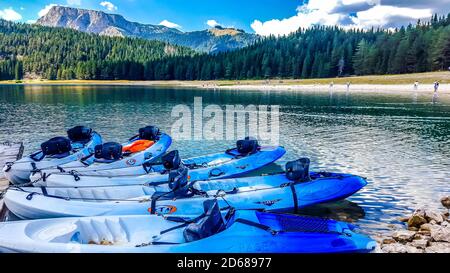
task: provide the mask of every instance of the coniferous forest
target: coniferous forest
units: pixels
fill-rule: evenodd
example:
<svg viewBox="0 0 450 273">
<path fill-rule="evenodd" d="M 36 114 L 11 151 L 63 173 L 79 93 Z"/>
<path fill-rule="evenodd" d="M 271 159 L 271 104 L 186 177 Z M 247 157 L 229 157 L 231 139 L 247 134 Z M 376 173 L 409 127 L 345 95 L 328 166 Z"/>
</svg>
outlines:
<svg viewBox="0 0 450 273">
<path fill-rule="evenodd" d="M 131 38 L 113 38 L 88 34 L 66 29 L 44 27 L 0 21 L 0 79 L 21 79 L 27 75 L 35 75 L 47 79 L 95 79 L 112 80 L 117 79 L 140 80 L 198 80 L 292 78 L 321 78 L 353 75 L 396 74 L 447 70 L 450 66 L 450 14 L 446 17 L 435 16 L 428 22 L 422 22 L 395 30 L 372 29 L 368 31 L 356 30 L 346 30 L 336 27 L 315 27 L 308 29 L 302 29 L 286 37 L 271 37 L 265 38 L 248 47 L 234 51 L 216 54 L 197 53 L 187 48 L 170 45 L 160 42 Z"/>
</svg>

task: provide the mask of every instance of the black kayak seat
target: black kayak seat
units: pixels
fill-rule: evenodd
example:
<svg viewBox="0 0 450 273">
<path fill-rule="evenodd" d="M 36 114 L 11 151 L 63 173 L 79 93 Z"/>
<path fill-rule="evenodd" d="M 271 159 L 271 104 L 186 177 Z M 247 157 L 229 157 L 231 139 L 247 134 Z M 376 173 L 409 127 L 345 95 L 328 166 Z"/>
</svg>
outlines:
<svg viewBox="0 0 450 273">
<path fill-rule="evenodd" d="M 75 126 L 67 131 L 68 138 L 73 142 L 86 143 L 90 141 L 91 139 L 91 135 L 93 131 L 91 128 L 83 126 Z"/>
<path fill-rule="evenodd" d="M 41 149 L 44 155 L 47 156 L 61 156 L 70 154 L 70 153 L 72 149 L 71 143 L 69 139 L 64 137 L 55 137 L 41 144 Z"/>
<path fill-rule="evenodd" d="M 195 223 L 192 223 L 187 226 L 183 232 L 184 238 L 186 242 L 192 242 L 206 238 L 218 233 L 222 231 L 226 226 L 219 207 L 217 200 L 208 200 L 203 203 L 205 215 L 202 219 Z"/>
<path fill-rule="evenodd" d="M 257 139 L 250 137 L 246 137 L 246 138 L 242 140 L 238 140 L 236 144 L 237 151 L 241 154 L 252 154 L 256 153 L 259 147 L 260 147 L 258 143 Z"/>
<path fill-rule="evenodd" d="M 172 170 L 177 169 L 180 167 L 181 163 L 181 158 L 180 158 L 178 150 L 174 150 L 166 154 L 162 157 L 162 161 L 163 165 L 166 170 Z"/>
<path fill-rule="evenodd" d="M 299 182 L 306 182 L 311 180 L 309 171 L 310 161 L 308 158 L 300 158 L 300 159 L 286 163 L 286 176 L 289 180 Z"/>
<path fill-rule="evenodd" d="M 159 138 L 160 134 L 160 130 L 158 127 L 154 126 L 146 126 L 148 127 L 140 128 L 139 131 L 139 138 L 143 140 L 157 141 Z"/>
<path fill-rule="evenodd" d="M 122 145 L 118 143 L 113 142 L 109 142 L 99 145 L 95 146 L 94 150 L 94 154 L 96 161 L 97 162 L 106 163 L 110 163 L 118 160 L 122 158 Z"/>
</svg>

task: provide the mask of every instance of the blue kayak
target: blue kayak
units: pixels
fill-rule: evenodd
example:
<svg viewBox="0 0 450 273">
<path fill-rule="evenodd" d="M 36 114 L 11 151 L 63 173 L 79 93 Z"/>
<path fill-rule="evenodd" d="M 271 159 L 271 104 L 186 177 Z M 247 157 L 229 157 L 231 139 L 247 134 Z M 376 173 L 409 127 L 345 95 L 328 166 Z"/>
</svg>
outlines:
<svg viewBox="0 0 450 273">
<path fill-rule="evenodd" d="M 155 215 L 109 216 L 51 219 L 0 223 L 0 251 L 5 252 L 64 253 L 115 253 L 119 252 L 132 253 L 338 253 L 369 252 L 375 249 L 376 243 L 368 237 L 354 232 L 355 227 L 349 224 L 330 220 L 300 216 L 253 211 L 244 211 L 231 209 L 222 212 L 213 199 L 202 204 L 203 210 L 201 215 L 187 215 L 176 217 L 162 217 Z"/>
<path fill-rule="evenodd" d="M 262 176 L 190 182 L 185 192 L 176 194 L 167 182 L 163 184 L 159 183 L 134 186 L 84 187 L 10 188 L 4 196 L 5 204 L 12 213 L 24 219 L 112 215 L 147 215 L 151 213 L 172 215 L 193 214 L 200 214 L 203 210 L 202 203 L 208 200 L 217 199 L 221 208 L 234 207 L 238 209 L 262 209 L 270 211 L 290 211 L 317 204 L 344 199 L 361 190 L 367 183 L 365 179 L 359 176 L 349 174 L 309 172 L 307 182 L 290 177 L 288 170 L 286 173 Z"/>
<path fill-rule="evenodd" d="M 67 187 L 94 187 L 134 185 L 145 185 L 156 183 L 167 182 L 168 178 L 168 172 L 162 163 L 157 163 L 147 164 L 137 167 L 107 170 L 99 170 L 89 175 L 82 173 L 74 173 L 69 171 L 56 173 L 48 173 L 45 171 L 31 175 L 31 181 L 37 181 L 34 186 Z M 182 160 L 182 164 L 187 167 L 190 181 L 221 179 L 240 176 L 263 167 L 274 162 L 283 156 L 286 152 L 283 147 L 261 146 L 254 153 L 248 154 L 240 153 L 237 148 L 230 149 L 224 152 L 201 156 Z"/>
</svg>

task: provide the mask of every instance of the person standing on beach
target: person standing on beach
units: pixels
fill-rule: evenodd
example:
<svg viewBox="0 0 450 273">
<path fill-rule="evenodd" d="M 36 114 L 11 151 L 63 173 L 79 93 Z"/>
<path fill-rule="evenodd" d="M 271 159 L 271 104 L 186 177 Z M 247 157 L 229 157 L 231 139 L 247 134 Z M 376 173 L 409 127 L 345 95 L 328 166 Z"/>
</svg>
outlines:
<svg viewBox="0 0 450 273">
<path fill-rule="evenodd" d="M 440 85 L 439 81 L 436 81 L 434 84 L 434 92 L 438 92 L 439 86 Z"/>
<path fill-rule="evenodd" d="M 351 82 L 347 82 L 347 91 L 349 91 L 350 90 Z"/>
<path fill-rule="evenodd" d="M 415 81 L 414 86 L 414 90 L 417 91 L 418 90 L 419 82 L 417 81 Z"/>
</svg>

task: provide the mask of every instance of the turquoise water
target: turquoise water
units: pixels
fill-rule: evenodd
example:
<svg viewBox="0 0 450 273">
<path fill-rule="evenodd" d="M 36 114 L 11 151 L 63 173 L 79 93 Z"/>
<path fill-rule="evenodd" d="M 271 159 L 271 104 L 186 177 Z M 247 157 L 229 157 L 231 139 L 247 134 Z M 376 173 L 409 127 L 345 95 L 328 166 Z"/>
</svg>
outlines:
<svg viewBox="0 0 450 273">
<path fill-rule="evenodd" d="M 67 128 L 79 124 L 91 126 L 101 133 L 106 140 L 123 142 L 139 128 L 148 124 L 156 124 L 169 133 L 175 118 L 171 118 L 172 107 L 179 104 L 193 105 L 195 97 L 202 97 L 203 105 L 216 104 L 222 107 L 226 105 L 280 105 L 280 144 L 286 147 L 289 153 L 277 163 L 259 172 L 270 172 L 279 170 L 287 161 L 302 157 L 309 157 L 312 162 L 312 169 L 336 172 L 347 172 L 367 177 L 370 184 L 359 193 L 344 201 L 303 210 L 302 213 L 330 217 L 354 222 L 361 226 L 362 232 L 372 235 L 391 231 L 392 225 L 401 225 L 397 218 L 422 205 L 439 208 L 439 198 L 450 193 L 450 95 L 441 94 L 433 99 L 433 93 L 404 92 L 393 94 L 382 92 L 331 92 L 327 90 L 310 92 L 276 91 L 222 91 L 156 88 L 151 87 L 71 86 L 0 86 L 0 141 L 23 141 L 27 152 L 36 149 L 42 141 L 56 135 L 64 135 Z M 234 145 L 234 141 L 175 141 L 172 148 L 179 149 L 182 156 L 186 157 L 221 151 Z"/>
</svg>

